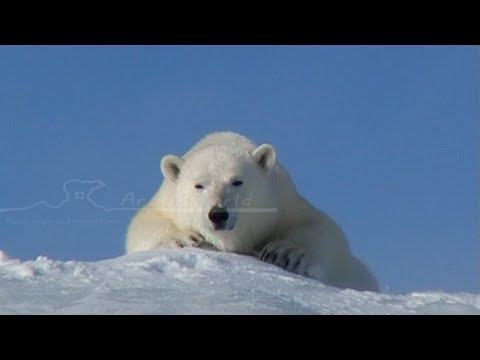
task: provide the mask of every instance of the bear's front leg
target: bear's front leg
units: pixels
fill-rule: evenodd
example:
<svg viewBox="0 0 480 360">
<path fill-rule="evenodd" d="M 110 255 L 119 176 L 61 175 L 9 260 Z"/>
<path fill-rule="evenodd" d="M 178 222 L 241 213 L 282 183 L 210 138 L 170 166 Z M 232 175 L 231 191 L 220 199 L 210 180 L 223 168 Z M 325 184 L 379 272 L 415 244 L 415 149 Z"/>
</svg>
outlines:
<svg viewBox="0 0 480 360">
<path fill-rule="evenodd" d="M 306 275 L 306 268 L 307 264 L 306 259 L 306 251 L 297 245 L 280 241 L 274 241 L 267 244 L 263 249 L 260 255 L 260 260 L 276 265 L 283 268 L 288 271 L 302 275 Z"/>
</svg>

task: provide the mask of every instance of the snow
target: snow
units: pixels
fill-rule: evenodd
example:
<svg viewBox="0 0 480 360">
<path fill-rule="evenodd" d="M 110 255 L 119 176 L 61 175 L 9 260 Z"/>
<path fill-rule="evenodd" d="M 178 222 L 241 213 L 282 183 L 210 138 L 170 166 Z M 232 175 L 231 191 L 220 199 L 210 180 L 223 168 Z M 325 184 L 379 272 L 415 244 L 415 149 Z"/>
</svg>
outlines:
<svg viewBox="0 0 480 360">
<path fill-rule="evenodd" d="M 448 293 L 439 291 L 421 292 L 399 295 L 366 292 L 330 287 L 315 280 L 289 273 L 280 268 L 247 256 L 196 249 L 185 248 L 177 250 L 160 250 L 131 254 L 116 258 L 96 262 L 58 261 L 43 257 L 23 262 L 9 257 L 0 250 L 0 314 L 480 314 L 480 295 L 468 293 Z"/>
</svg>

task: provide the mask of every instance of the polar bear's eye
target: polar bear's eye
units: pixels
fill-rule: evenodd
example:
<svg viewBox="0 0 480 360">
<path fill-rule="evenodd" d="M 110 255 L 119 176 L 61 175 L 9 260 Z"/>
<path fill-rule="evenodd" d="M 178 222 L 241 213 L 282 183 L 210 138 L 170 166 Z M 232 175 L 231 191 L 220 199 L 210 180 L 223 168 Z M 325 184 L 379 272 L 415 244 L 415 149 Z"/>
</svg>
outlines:
<svg viewBox="0 0 480 360">
<path fill-rule="evenodd" d="M 239 180 L 235 180 L 237 181 L 233 181 L 232 184 L 232 185 L 238 187 L 236 186 L 241 186 L 243 183 L 243 181 Z"/>
<path fill-rule="evenodd" d="M 197 189 L 204 189 L 204 186 L 200 184 L 196 184 L 195 187 Z"/>
</svg>

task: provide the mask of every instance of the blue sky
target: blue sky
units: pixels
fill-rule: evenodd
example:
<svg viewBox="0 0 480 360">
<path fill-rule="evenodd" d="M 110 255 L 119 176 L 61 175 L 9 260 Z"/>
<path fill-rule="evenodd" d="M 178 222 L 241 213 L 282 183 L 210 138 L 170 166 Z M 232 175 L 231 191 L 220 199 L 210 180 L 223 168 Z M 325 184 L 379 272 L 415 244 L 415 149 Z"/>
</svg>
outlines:
<svg viewBox="0 0 480 360">
<path fill-rule="evenodd" d="M 298 191 L 319 208 L 330 214 L 344 228 L 354 252 L 371 266 L 386 292 L 435 290 L 479 292 L 480 286 L 478 223 L 478 78 L 478 48 L 453 46 L 24 46 L 0 46 L 0 210 L 0 248 L 10 255 L 24 260 L 43 255 L 56 259 L 93 261 L 123 255 L 125 232 L 133 211 L 102 209 L 123 208 L 151 197 L 163 179 L 159 167 L 161 157 L 168 153 L 181 154 L 206 133 L 218 130 L 232 130 L 245 135 L 258 143 L 269 142 L 275 145 L 278 157 L 296 182 Z M 65 198 L 64 183 L 69 180 L 91 180 L 97 183 L 69 182 L 65 188 L 71 200 L 56 208 Z M 47 202 L 26 210 L 12 210 L 36 204 L 40 201 Z M 88 191 L 100 184 L 105 185 L 94 190 L 87 201 Z"/>
</svg>

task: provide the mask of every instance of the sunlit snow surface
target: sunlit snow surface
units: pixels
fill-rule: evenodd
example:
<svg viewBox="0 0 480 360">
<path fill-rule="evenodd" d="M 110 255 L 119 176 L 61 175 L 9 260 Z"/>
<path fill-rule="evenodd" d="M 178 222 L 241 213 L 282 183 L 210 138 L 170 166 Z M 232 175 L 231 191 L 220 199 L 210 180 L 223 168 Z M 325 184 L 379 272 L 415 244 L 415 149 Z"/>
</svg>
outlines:
<svg viewBox="0 0 480 360">
<path fill-rule="evenodd" d="M 324 285 L 318 281 L 295 275 L 276 267 L 246 256 L 195 249 L 180 249 L 137 253 L 98 262 L 57 261 L 42 257 L 26 262 L 8 258 L 6 254 L 0 251 L 0 314 L 480 314 L 480 295 L 467 293 L 426 292 L 394 295 L 338 289 Z"/>
</svg>

